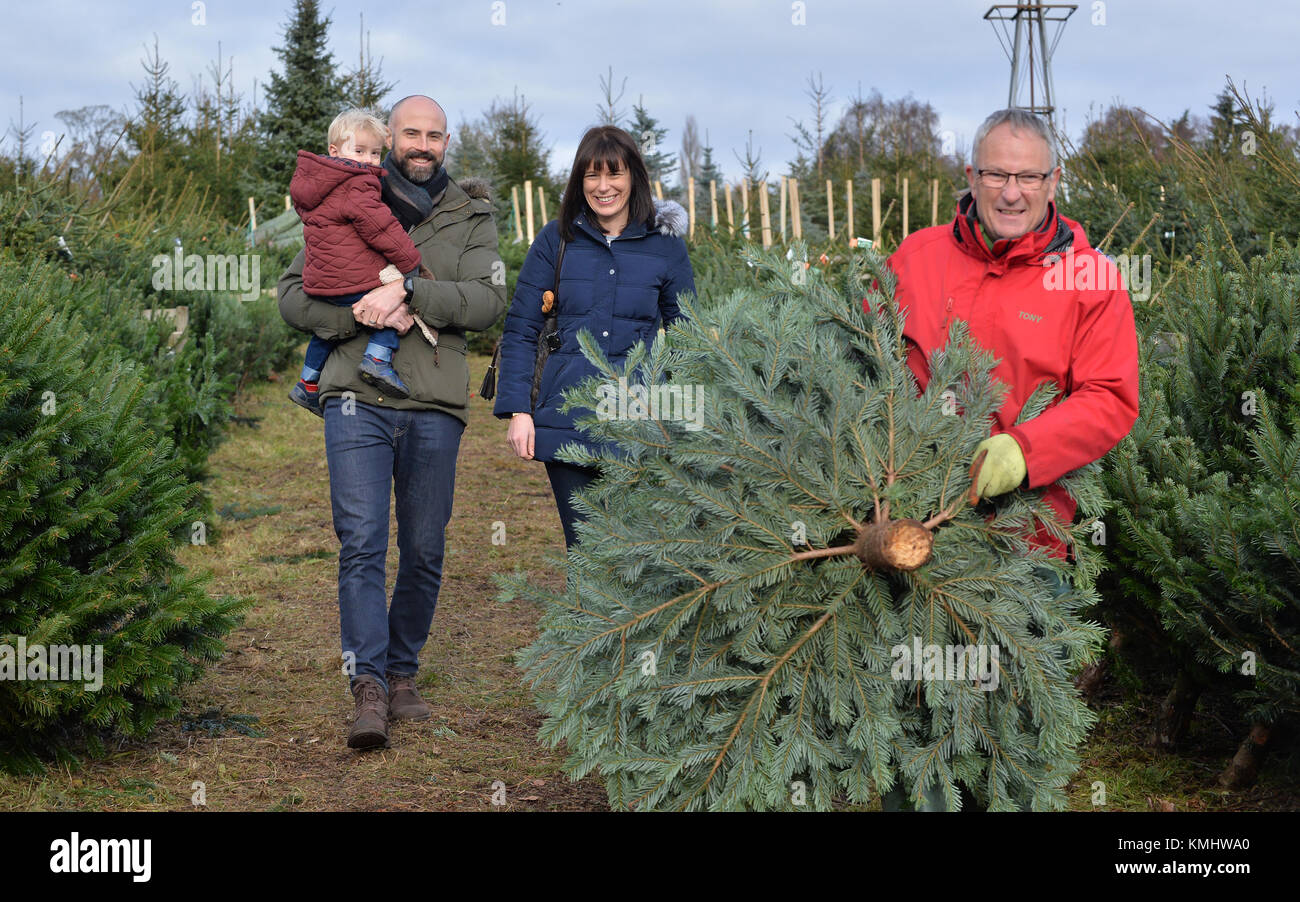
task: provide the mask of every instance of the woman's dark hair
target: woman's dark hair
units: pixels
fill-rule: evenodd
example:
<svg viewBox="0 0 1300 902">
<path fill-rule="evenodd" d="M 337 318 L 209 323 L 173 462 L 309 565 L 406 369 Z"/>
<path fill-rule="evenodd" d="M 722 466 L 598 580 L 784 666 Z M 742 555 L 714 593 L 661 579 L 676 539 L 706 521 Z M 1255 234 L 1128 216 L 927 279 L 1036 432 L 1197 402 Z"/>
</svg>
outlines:
<svg viewBox="0 0 1300 902">
<path fill-rule="evenodd" d="M 588 130 L 580 141 L 569 180 L 563 194 L 558 223 L 560 232 L 566 241 L 573 241 L 573 223 L 578 216 L 585 213 L 591 223 L 596 226 L 595 214 L 586 202 L 584 187 L 584 176 L 590 168 L 608 171 L 626 168 L 631 176 L 631 189 L 628 203 L 629 223 L 644 222 L 648 229 L 653 228 L 655 213 L 648 172 L 638 147 L 630 135 L 618 126 L 598 126 Z"/>
</svg>

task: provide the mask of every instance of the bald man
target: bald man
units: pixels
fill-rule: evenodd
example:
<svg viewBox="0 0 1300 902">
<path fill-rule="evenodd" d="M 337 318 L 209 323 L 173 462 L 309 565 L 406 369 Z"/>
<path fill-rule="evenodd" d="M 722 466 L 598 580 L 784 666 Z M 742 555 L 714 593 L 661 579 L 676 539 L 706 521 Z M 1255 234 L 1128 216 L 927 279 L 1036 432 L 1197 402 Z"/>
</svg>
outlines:
<svg viewBox="0 0 1300 902">
<path fill-rule="evenodd" d="M 389 116 L 393 147 L 385 160 L 382 197 L 422 254 L 422 276 L 374 288 L 348 309 L 312 299 L 302 290 L 302 252 L 279 281 L 279 308 L 284 319 L 295 328 L 340 341 L 319 377 L 334 527 L 340 542 L 338 596 L 344 666 L 356 706 L 347 742 L 354 749 L 389 747 L 389 719 L 424 720 L 432 711 L 416 690 L 417 659 L 430 630 L 441 582 L 445 527 L 451 516 L 457 451 L 467 417 L 468 381 L 465 332 L 487 330 L 505 309 L 505 281 L 486 184 L 469 178 L 457 184 L 442 167 L 450 135 L 444 110 L 430 97 L 415 95 L 398 100 Z M 391 362 L 410 392 L 406 399 L 389 395 L 358 377 L 358 365 L 369 336 L 360 326 L 392 326 L 402 337 Z M 385 587 L 390 494 L 395 494 L 399 564 L 390 606 Z M 433 342 L 413 326 L 416 314 L 432 331 Z"/>
</svg>

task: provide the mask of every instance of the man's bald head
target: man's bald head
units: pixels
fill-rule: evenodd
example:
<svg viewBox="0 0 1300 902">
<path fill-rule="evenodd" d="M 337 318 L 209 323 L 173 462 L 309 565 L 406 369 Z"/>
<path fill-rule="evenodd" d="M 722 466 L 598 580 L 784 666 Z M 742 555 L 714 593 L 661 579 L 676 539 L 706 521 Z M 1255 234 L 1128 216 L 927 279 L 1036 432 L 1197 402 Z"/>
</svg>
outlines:
<svg viewBox="0 0 1300 902">
<path fill-rule="evenodd" d="M 408 113 L 412 116 L 422 117 L 434 117 L 441 122 L 442 131 L 446 132 L 447 122 L 445 111 L 436 101 L 425 95 L 416 94 L 404 97 L 397 101 L 390 110 L 389 119 L 390 128 L 396 131 L 402 114 Z"/>
<path fill-rule="evenodd" d="M 389 116 L 389 125 L 392 135 L 392 157 L 404 177 L 421 185 L 434 177 L 443 163 L 449 138 L 446 115 L 439 103 L 424 95 L 410 95 L 394 103 Z"/>
</svg>

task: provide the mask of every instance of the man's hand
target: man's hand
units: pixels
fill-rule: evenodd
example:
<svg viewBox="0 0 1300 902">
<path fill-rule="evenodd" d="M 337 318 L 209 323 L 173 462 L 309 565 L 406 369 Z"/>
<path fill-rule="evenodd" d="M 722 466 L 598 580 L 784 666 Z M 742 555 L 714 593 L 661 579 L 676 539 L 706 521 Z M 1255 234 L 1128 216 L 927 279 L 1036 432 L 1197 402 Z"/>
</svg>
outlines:
<svg viewBox="0 0 1300 902">
<path fill-rule="evenodd" d="M 414 319 L 412 314 L 408 305 L 402 304 L 382 323 L 383 327 L 392 328 L 400 335 L 404 335 L 411 329 L 414 324 Z"/>
<path fill-rule="evenodd" d="M 506 441 L 519 457 L 526 460 L 533 459 L 534 451 L 535 428 L 531 414 L 521 413 L 511 418 Z"/>
<path fill-rule="evenodd" d="M 1027 464 L 1017 441 L 1011 435 L 1003 433 L 991 437 L 983 441 L 976 448 L 974 460 L 978 460 L 982 452 L 987 452 L 978 473 L 973 477 L 975 481 L 972 494 L 979 498 L 989 498 L 1012 491 L 1020 485 L 1027 473 Z"/>
<path fill-rule="evenodd" d="M 372 327 L 380 327 L 405 301 L 405 289 L 401 281 L 389 283 L 372 290 L 352 305 L 353 316 L 359 324 Z"/>
</svg>

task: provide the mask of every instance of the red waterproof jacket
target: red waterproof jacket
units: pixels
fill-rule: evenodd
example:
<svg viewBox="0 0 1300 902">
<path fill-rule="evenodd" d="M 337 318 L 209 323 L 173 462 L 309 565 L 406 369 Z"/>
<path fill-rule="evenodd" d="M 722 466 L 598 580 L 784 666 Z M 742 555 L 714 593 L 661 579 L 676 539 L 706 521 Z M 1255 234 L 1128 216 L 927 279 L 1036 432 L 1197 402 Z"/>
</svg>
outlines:
<svg viewBox="0 0 1300 902">
<path fill-rule="evenodd" d="M 297 155 L 297 166 L 290 185 L 290 197 L 304 225 L 305 257 L 302 275 L 304 292 L 315 295 L 336 296 L 368 291 L 381 285 L 379 273 L 390 262 L 405 274 L 419 267 L 422 255 L 381 198 L 380 167 L 300 150 Z"/>
<path fill-rule="evenodd" d="M 992 374 L 1009 388 L 1007 399 L 996 415 L 993 434 L 1010 433 L 1025 454 L 1028 488 L 1050 486 L 1045 497 L 1064 525 L 1072 522 L 1077 505 L 1055 480 L 1072 470 L 1102 457 L 1127 434 L 1138 416 L 1138 365 L 1136 332 L 1131 302 L 1114 262 L 1090 247 L 1081 225 L 1059 215 L 1051 202 L 1042 227 L 1019 238 L 998 240 L 991 251 L 977 230 L 972 196 L 966 195 L 952 224 L 923 229 L 907 237 L 887 262 L 897 277 L 896 299 L 907 313 L 904 334 L 909 344 L 908 364 L 923 390 L 929 380 L 929 356 L 945 344 L 952 319 L 967 321 L 973 339 L 1000 359 Z M 1012 425 L 1035 388 L 1050 380 L 1064 393 L 1041 415 L 1016 427 Z M 1063 558 L 1067 549 L 1041 528 L 1031 542 Z"/>
</svg>

